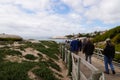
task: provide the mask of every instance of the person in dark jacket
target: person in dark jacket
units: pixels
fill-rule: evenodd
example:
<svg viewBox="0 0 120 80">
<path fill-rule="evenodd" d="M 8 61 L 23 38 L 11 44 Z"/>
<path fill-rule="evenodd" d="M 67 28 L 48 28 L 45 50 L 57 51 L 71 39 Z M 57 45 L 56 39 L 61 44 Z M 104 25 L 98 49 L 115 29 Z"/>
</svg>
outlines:
<svg viewBox="0 0 120 80">
<path fill-rule="evenodd" d="M 82 51 L 82 42 L 83 41 L 79 40 L 79 51 Z"/>
<path fill-rule="evenodd" d="M 89 58 L 89 62 L 91 65 L 92 61 L 91 63 L 91 58 L 93 54 L 94 48 L 95 48 L 94 45 L 90 40 L 89 38 L 86 44 L 83 49 L 83 53 L 85 53 L 85 59 L 87 62 Z"/>
<path fill-rule="evenodd" d="M 70 44 L 70 48 L 71 52 L 74 52 L 72 53 L 78 54 L 79 48 L 79 40 L 72 40 Z"/>
<path fill-rule="evenodd" d="M 106 39 L 106 45 L 103 51 L 104 59 L 105 70 L 104 73 L 109 74 L 109 70 L 108 65 L 109 64 L 113 74 L 115 74 L 114 65 L 113 67 L 112 61 L 114 57 L 115 53 L 115 48 L 113 44 L 111 43 L 110 39 Z"/>
</svg>

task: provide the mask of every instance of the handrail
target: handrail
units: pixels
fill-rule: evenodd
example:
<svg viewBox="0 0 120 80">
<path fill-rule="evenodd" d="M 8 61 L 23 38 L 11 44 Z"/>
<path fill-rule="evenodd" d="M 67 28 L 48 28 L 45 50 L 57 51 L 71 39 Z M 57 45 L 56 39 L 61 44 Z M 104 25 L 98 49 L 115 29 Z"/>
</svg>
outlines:
<svg viewBox="0 0 120 80">
<path fill-rule="evenodd" d="M 103 51 L 103 49 L 99 48 L 94 48 L 101 51 Z M 115 54 L 120 54 L 120 52 L 116 51 L 115 50 Z"/>
<path fill-rule="evenodd" d="M 104 77 L 103 73 L 100 71 L 95 67 L 86 61 L 81 57 L 77 55 L 76 55 L 68 50 L 65 46 L 65 44 L 60 44 L 60 50 L 62 59 L 66 64 L 68 68 L 68 75 L 72 77 L 72 80 L 105 80 Z M 92 73 L 88 79 L 81 70 L 81 69 L 80 65 L 83 64 L 92 71 Z"/>
<path fill-rule="evenodd" d="M 95 48 L 95 49 L 94 53 L 99 56 L 101 57 L 105 56 L 102 54 L 103 50 L 104 49 L 99 48 Z M 115 54 L 120 54 L 120 52 L 116 51 Z"/>
</svg>

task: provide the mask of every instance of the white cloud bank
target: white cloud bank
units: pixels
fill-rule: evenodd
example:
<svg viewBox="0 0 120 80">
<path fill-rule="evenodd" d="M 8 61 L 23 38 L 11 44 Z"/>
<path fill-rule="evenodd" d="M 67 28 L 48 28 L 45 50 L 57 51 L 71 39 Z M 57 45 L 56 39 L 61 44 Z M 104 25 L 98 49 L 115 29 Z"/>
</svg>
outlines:
<svg viewBox="0 0 120 80">
<path fill-rule="evenodd" d="M 86 22 L 94 20 L 101 20 L 103 23 L 108 24 L 110 23 L 115 24 L 119 22 L 120 22 L 120 11 L 119 6 L 120 0 L 0 0 L 0 33 L 4 33 L 15 34 L 20 35 L 24 37 L 27 36 L 34 36 L 38 37 L 41 36 L 56 36 L 82 32 L 91 32 L 91 31 L 100 29 L 101 30 L 105 30 L 106 28 L 99 27 L 101 26 L 100 24 L 98 28 L 96 28 L 98 26 L 88 27 L 90 28 L 89 31 L 87 25 L 86 27 Z M 83 20 L 83 18 L 86 18 L 85 22 L 81 23 Z M 59 9 L 56 11 L 54 10 Z M 66 8 L 66 12 L 65 10 Z"/>
<path fill-rule="evenodd" d="M 102 0 L 100 1 L 99 2 L 99 3 L 93 6 L 88 10 L 87 10 L 85 14 L 88 19 L 91 20 L 98 19 L 104 22 L 105 23 L 109 24 L 110 23 L 116 23 L 120 22 L 120 11 L 119 6 L 120 0 Z"/>
</svg>

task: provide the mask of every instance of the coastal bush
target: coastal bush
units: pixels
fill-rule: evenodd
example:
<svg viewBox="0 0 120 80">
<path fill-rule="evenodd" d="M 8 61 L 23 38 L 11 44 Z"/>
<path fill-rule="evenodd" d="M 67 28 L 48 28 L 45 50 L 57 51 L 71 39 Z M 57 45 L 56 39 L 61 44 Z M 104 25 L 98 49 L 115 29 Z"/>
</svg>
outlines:
<svg viewBox="0 0 120 80">
<path fill-rule="evenodd" d="M 31 47 L 43 53 L 44 54 L 45 54 L 50 57 L 56 59 L 58 59 L 58 57 L 56 56 L 59 52 L 58 48 L 58 44 L 56 42 L 52 41 L 39 41 L 42 43 L 33 43 Z M 47 49 L 44 45 L 47 45 L 48 47 Z"/>
<path fill-rule="evenodd" d="M 113 39 L 116 35 L 120 33 L 120 26 L 118 26 L 114 28 L 109 30 L 103 34 L 101 35 L 96 36 L 93 40 L 95 42 L 105 41 L 106 37 L 107 38 Z"/>
<path fill-rule="evenodd" d="M 44 54 L 45 54 L 51 58 L 58 60 L 58 57 L 54 54 L 57 54 L 53 52 L 57 52 L 53 49 L 49 48 L 45 49 L 45 48 L 42 49 L 40 48 L 38 49 L 37 50 L 43 53 Z"/>
<path fill-rule="evenodd" d="M 119 51 L 120 53 L 120 44 L 116 44 L 115 47 L 116 51 Z"/>
<path fill-rule="evenodd" d="M 47 62 L 49 66 L 50 66 L 58 71 L 61 71 L 61 68 L 58 66 L 60 65 L 58 65 L 51 59 L 50 58 Z"/>
<path fill-rule="evenodd" d="M 34 64 L 32 64 L 28 62 L 22 63 L 17 63 L 7 62 L 5 63 L 0 63 L 0 79 L 3 80 L 30 80 L 27 74 L 28 71 L 36 65 Z"/>
<path fill-rule="evenodd" d="M 13 44 L 15 42 L 13 41 L 0 41 L 0 44 L 3 45 Z"/>
<path fill-rule="evenodd" d="M 31 54 L 28 54 L 23 57 L 27 58 L 25 59 L 34 60 L 38 58 L 36 57 L 35 56 Z"/>
<path fill-rule="evenodd" d="M 114 43 L 119 44 L 120 42 L 120 33 L 116 35 L 112 40 Z"/>
<path fill-rule="evenodd" d="M 43 53 L 39 54 L 41 53 L 36 54 L 40 57 L 36 57 L 30 54 L 29 54 L 25 56 L 24 57 L 30 60 L 35 60 L 37 58 L 41 59 L 45 58 L 40 54 L 44 53 L 43 54 L 47 55 L 47 56 L 49 60 L 44 61 L 40 60 L 38 61 L 40 62 L 36 62 L 22 61 L 21 63 L 13 62 L 8 62 L 10 61 L 5 62 L 3 58 L 6 56 L 4 55 L 19 55 L 23 56 L 21 55 L 23 54 L 18 51 L 12 50 L 8 47 L 9 48 L 0 48 L 0 80 L 31 80 L 28 75 L 28 71 L 37 66 L 41 68 L 33 70 L 34 73 L 43 80 L 60 80 L 58 79 L 57 79 L 55 75 L 62 77 L 61 75 L 56 73 L 50 69 L 50 67 L 58 71 L 61 71 L 61 69 L 58 64 L 53 60 L 58 59 L 57 55 L 59 52 L 58 48 L 58 44 L 53 41 L 51 42 L 47 41 L 49 42 L 44 41 L 46 42 L 37 43 L 25 42 L 26 43 L 22 42 L 25 45 L 21 45 L 23 50 L 26 48 L 30 47 Z M 45 48 L 44 44 L 45 45 L 49 47 L 50 48 Z M 22 48 L 20 47 L 18 46 L 18 48 Z M 52 58 L 54 59 L 51 59 Z"/>
<path fill-rule="evenodd" d="M 6 50 L 1 48 L 0 51 L 0 64 L 2 62 L 4 57 L 5 57 L 4 51 Z"/>
<path fill-rule="evenodd" d="M 43 58 L 43 56 L 39 53 L 36 54 L 39 56 L 39 60 L 40 62 Z"/>
<path fill-rule="evenodd" d="M 14 55 L 12 56 L 17 55 L 21 55 L 23 54 L 19 51 L 12 50 L 8 49 L 9 50 L 5 50 L 4 53 L 8 55 Z"/>
<path fill-rule="evenodd" d="M 36 75 L 44 80 L 60 80 L 58 79 L 54 76 L 54 74 L 49 68 L 45 67 L 43 68 L 36 69 L 32 72 L 36 74 L 34 75 Z"/>
<path fill-rule="evenodd" d="M 25 51 L 26 48 L 32 47 L 32 43 L 30 42 L 21 42 L 25 44 L 18 47 L 18 48 L 23 51 Z"/>
<path fill-rule="evenodd" d="M 44 45 L 47 45 L 49 47 L 57 46 L 57 43 L 54 41 L 41 41 L 43 40 L 39 41 Z"/>
<path fill-rule="evenodd" d="M 115 56 L 114 60 L 120 63 L 120 54 L 115 54 Z"/>
<path fill-rule="evenodd" d="M 13 50 L 4 48 L 0 48 L 0 61 L 3 61 L 3 59 L 6 55 L 10 55 L 14 56 L 15 55 L 22 55 L 22 53 L 18 51 Z"/>
</svg>

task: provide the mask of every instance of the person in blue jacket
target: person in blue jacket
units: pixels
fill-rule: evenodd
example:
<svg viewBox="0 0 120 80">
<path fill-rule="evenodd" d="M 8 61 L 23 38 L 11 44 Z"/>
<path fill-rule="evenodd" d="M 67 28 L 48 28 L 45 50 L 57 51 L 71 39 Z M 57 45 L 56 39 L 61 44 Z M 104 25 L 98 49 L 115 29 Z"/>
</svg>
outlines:
<svg viewBox="0 0 120 80">
<path fill-rule="evenodd" d="M 79 40 L 77 39 L 75 39 L 71 41 L 70 46 L 70 51 L 76 54 L 78 54 L 79 50 Z"/>
</svg>

